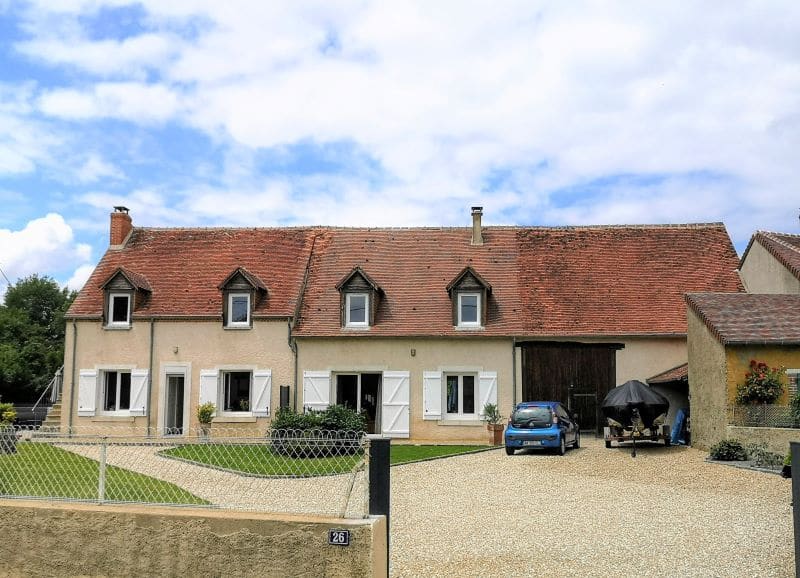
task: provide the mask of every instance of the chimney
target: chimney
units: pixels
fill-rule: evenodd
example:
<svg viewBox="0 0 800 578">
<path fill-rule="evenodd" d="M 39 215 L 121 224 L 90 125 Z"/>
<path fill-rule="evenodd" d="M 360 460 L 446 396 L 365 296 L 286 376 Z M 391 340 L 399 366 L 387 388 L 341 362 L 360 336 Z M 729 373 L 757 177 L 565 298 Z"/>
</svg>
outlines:
<svg viewBox="0 0 800 578">
<path fill-rule="evenodd" d="M 129 214 L 129 208 L 122 206 L 115 206 L 114 210 L 111 214 L 110 229 L 110 246 L 113 248 L 121 248 L 130 233 L 132 229 L 132 220 Z"/>
<path fill-rule="evenodd" d="M 483 245 L 482 228 L 481 230 L 482 206 L 473 206 L 471 209 L 473 221 L 472 230 L 472 236 L 471 245 Z"/>
</svg>

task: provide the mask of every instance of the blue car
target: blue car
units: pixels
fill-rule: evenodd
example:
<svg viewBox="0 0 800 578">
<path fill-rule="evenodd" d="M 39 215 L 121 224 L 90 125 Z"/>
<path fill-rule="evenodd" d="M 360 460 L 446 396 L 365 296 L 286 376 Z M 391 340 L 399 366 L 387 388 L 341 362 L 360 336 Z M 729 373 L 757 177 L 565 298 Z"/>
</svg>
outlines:
<svg viewBox="0 0 800 578">
<path fill-rule="evenodd" d="M 567 445 L 576 448 L 580 448 L 580 433 L 579 426 L 576 420 L 577 416 L 571 416 L 567 410 L 561 403 L 552 401 L 519 402 L 512 414 L 505 432 L 505 449 L 507 455 L 513 455 L 516 449 L 533 448 L 544 448 L 555 449 L 559 455 L 565 455 Z"/>
</svg>

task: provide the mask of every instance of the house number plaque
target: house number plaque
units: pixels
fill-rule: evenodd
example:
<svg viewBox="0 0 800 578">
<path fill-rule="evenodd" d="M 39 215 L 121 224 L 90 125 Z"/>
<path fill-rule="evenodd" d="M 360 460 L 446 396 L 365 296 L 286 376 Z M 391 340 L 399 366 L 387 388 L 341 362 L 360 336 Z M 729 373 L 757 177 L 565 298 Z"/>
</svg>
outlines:
<svg viewBox="0 0 800 578">
<path fill-rule="evenodd" d="M 342 529 L 329 529 L 328 536 L 328 542 L 330 545 L 345 546 L 350 546 L 350 531 Z"/>
</svg>

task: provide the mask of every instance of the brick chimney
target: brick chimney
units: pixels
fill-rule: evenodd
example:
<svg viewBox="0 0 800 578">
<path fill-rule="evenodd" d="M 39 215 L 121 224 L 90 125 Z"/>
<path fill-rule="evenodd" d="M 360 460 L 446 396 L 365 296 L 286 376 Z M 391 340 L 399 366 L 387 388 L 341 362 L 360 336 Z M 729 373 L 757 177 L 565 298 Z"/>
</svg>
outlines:
<svg viewBox="0 0 800 578">
<path fill-rule="evenodd" d="M 129 208 L 122 206 L 115 206 L 114 210 L 111 214 L 110 227 L 110 246 L 113 248 L 120 248 L 124 243 L 132 229 L 132 220 L 129 214 Z"/>
<path fill-rule="evenodd" d="M 481 206 L 473 206 L 471 209 L 473 221 L 472 230 L 472 236 L 471 245 L 483 245 L 481 222 L 483 211 Z"/>
</svg>

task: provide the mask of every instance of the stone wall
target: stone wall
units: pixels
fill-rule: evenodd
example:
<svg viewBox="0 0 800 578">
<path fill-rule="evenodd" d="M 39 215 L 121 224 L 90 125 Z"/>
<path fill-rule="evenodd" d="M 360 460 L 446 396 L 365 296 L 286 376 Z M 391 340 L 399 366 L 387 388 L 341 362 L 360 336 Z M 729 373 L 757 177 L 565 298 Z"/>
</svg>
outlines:
<svg viewBox="0 0 800 578">
<path fill-rule="evenodd" d="M 688 309 L 688 335 L 689 385 L 691 420 L 691 445 L 706 450 L 726 436 L 728 398 L 726 389 L 727 377 L 725 349 L 709 331 L 704 322 Z"/>
<path fill-rule="evenodd" d="M 730 439 L 736 439 L 744 444 L 753 443 L 765 443 L 769 451 L 785 456 L 788 452 L 790 442 L 800 442 L 800 429 L 784 428 L 750 427 L 742 427 L 729 425 L 727 428 L 727 437 Z"/>
<path fill-rule="evenodd" d="M 346 577 L 386 576 L 386 534 L 385 517 L 358 520 L 182 508 L 164 508 L 137 506 L 115 506 L 11 500 L 0 500 L 0 575 L 7 576 L 257 576 L 313 576 Z M 350 547 L 328 545 L 328 531 L 332 528 L 350 529 Z"/>
</svg>

